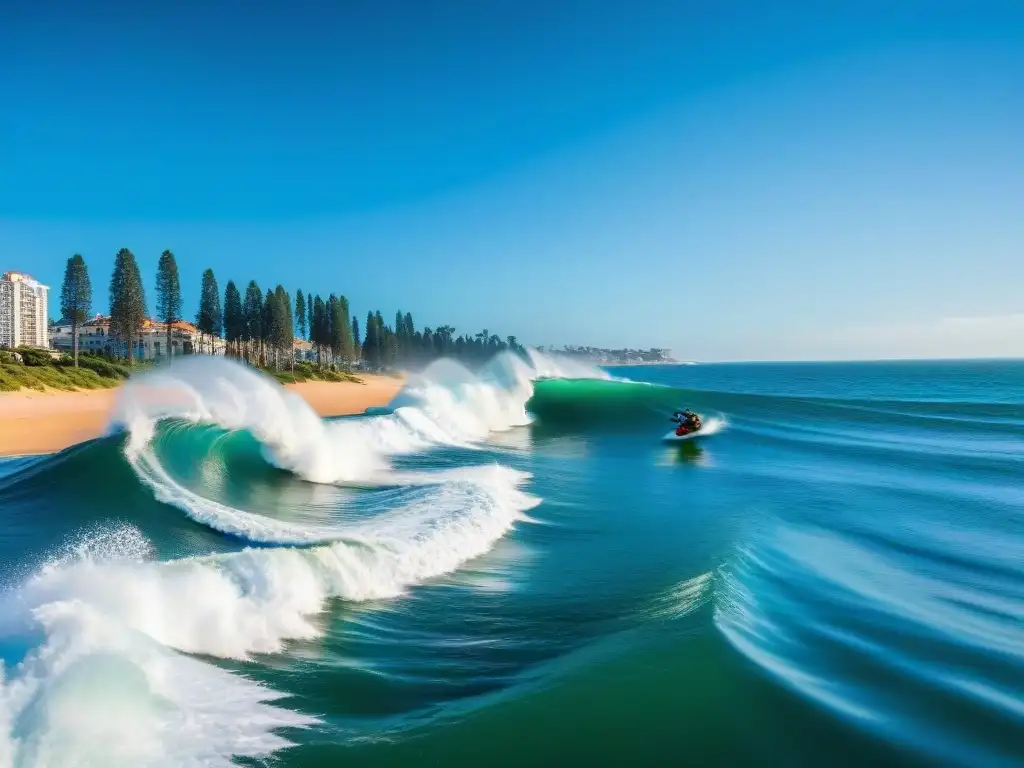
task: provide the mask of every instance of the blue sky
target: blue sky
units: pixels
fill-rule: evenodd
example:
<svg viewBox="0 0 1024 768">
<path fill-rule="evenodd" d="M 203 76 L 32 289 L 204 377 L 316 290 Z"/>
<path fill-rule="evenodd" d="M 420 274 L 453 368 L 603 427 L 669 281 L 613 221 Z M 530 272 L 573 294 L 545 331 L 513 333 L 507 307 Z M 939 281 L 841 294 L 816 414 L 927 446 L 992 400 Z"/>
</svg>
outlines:
<svg viewBox="0 0 1024 768">
<path fill-rule="evenodd" d="M 0 270 L 22 268 L 58 289 L 66 257 L 82 252 L 93 275 L 96 311 L 104 311 L 114 253 L 125 245 L 138 256 L 150 299 L 159 252 L 174 249 L 182 271 L 187 315 L 194 313 L 202 270 L 210 265 L 220 279 L 347 294 L 356 312 L 410 310 L 420 323 L 517 335 L 527 343 L 670 347 L 681 357 L 709 360 L 1024 355 L 1024 7 L 1019 2 L 709 3 L 514 2 L 236 3 L 174 4 L 7 4 L 0 22 Z"/>
</svg>

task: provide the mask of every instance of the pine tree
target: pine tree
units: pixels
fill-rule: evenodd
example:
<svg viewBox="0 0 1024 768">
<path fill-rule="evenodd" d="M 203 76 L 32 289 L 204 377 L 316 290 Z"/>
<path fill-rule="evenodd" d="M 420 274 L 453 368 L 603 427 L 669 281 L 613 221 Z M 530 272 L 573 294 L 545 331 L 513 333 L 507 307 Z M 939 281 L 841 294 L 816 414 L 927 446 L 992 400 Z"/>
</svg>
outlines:
<svg viewBox="0 0 1024 768">
<path fill-rule="evenodd" d="M 74 365 L 78 367 L 78 325 L 86 320 L 91 310 L 92 294 L 91 284 L 86 263 L 81 255 L 76 254 L 68 259 L 63 280 L 61 292 L 61 309 L 63 318 L 71 323 L 72 333 Z"/>
<path fill-rule="evenodd" d="M 362 357 L 366 365 L 371 369 L 377 367 L 379 360 L 376 347 L 376 327 L 375 318 L 372 311 L 367 314 L 366 323 L 364 327 L 364 340 L 362 346 Z"/>
<path fill-rule="evenodd" d="M 409 362 L 413 362 L 419 353 L 420 346 L 417 342 L 417 336 L 411 313 L 406 313 L 401 324 L 404 335 L 404 339 L 400 339 L 400 348 L 399 352 L 405 361 Z"/>
<path fill-rule="evenodd" d="M 396 313 L 396 320 L 394 329 L 394 333 L 396 338 L 397 355 L 401 356 L 406 354 L 408 350 L 408 345 L 404 325 L 404 315 L 399 309 Z"/>
<path fill-rule="evenodd" d="M 325 303 L 318 294 L 314 300 L 313 319 L 310 332 L 310 340 L 316 347 L 317 360 L 318 366 L 322 364 L 322 354 L 327 334 L 326 309 Z"/>
<path fill-rule="evenodd" d="M 344 296 L 339 296 L 337 306 L 337 312 L 334 322 L 335 327 L 340 328 L 340 354 L 345 363 L 346 367 L 350 366 L 354 356 L 354 346 L 352 334 L 352 328 L 349 321 L 350 312 L 348 299 Z"/>
<path fill-rule="evenodd" d="M 374 337 L 376 361 L 378 366 L 382 366 L 385 361 L 385 327 L 381 313 L 378 309 L 374 315 L 375 335 Z"/>
<path fill-rule="evenodd" d="M 438 328 L 436 332 L 439 352 L 442 356 L 451 354 L 452 343 L 452 339 L 455 329 L 453 326 L 445 325 Z"/>
<path fill-rule="evenodd" d="M 224 301 L 224 325 L 226 341 L 229 346 L 233 345 L 233 352 L 237 357 L 240 353 L 240 344 L 245 335 L 246 323 L 241 294 L 233 281 L 229 280 L 226 286 Z"/>
<path fill-rule="evenodd" d="M 328 298 L 325 307 L 325 315 L 327 330 L 325 344 L 330 350 L 332 364 L 341 352 L 341 337 L 338 329 L 335 324 L 337 312 L 338 299 L 336 295 L 332 293 Z"/>
<path fill-rule="evenodd" d="M 385 326 L 382 331 L 381 336 L 381 350 L 383 366 L 386 368 L 391 368 L 397 363 L 398 345 L 398 338 L 396 333 L 389 327 Z"/>
<path fill-rule="evenodd" d="M 211 355 L 214 350 L 213 339 L 221 336 L 223 327 L 220 295 L 218 285 L 212 269 L 207 268 L 203 273 L 202 278 L 199 310 L 197 314 L 197 326 L 201 334 L 201 338 L 206 335 L 211 337 Z"/>
<path fill-rule="evenodd" d="M 274 345 L 274 299 L 275 295 L 273 291 L 268 288 L 265 295 L 263 303 L 263 311 L 261 327 L 262 332 L 261 337 L 261 341 L 263 349 L 264 365 L 269 366 L 269 354 Z"/>
<path fill-rule="evenodd" d="M 307 294 L 307 321 L 309 332 L 308 340 L 312 341 L 312 328 L 314 309 L 314 299 L 313 294 Z"/>
<path fill-rule="evenodd" d="M 332 294 L 328 302 L 328 312 L 330 316 L 330 344 L 332 352 L 335 358 L 341 358 L 347 365 L 351 359 L 352 352 L 351 331 L 348 313 L 348 301 L 344 296 L 338 297 Z"/>
<path fill-rule="evenodd" d="M 275 289 L 274 296 L 275 304 L 273 312 L 275 318 L 274 327 L 274 346 L 279 353 L 287 356 L 292 353 L 293 345 L 293 333 L 292 316 L 289 293 L 279 284 Z M 295 360 L 292 354 L 290 359 Z"/>
<path fill-rule="evenodd" d="M 304 339 L 307 337 L 307 310 L 306 301 L 302 289 L 297 289 L 295 297 L 295 326 L 298 332 L 298 337 Z"/>
<path fill-rule="evenodd" d="M 361 350 L 360 329 L 358 319 L 353 313 L 352 320 L 352 358 L 355 360 L 361 357 Z"/>
<path fill-rule="evenodd" d="M 330 356 L 331 368 L 336 363 L 334 318 L 337 301 L 336 295 L 331 293 L 325 303 L 324 318 L 323 343 L 326 350 L 329 350 Z"/>
<path fill-rule="evenodd" d="M 109 290 L 110 310 L 110 334 L 118 340 L 127 344 L 127 355 L 129 364 L 134 363 L 135 342 L 145 320 L 146 310 L 144 287 L 135 257 L 128 248 L 122 248 L 117 253 Z"/>
<path fill-rule="evenodd" d="M 255 280 L 251 280 L 247 287 L 243 310 L 245 321 L 245 326 L 242 339 L 247 342 L 249 363 L 258 364 L 258 355 L 257 348 L 263 335 L 262 329 L 263 315 L 263 296 L 260 288 Z"/>
<path fill-rule="evenodd" d="M 424 327 L 421 345 L 421 351 L 424 359 L 429 360 L 433 359 L 435 343 L 434 338 L 434 333 L 430 327 Z"/>
<path fill-rule="evenodd" d="M 296 337 L 294 315 L 290 294 L 282 288 L 281 296 L 284 312 L 284 330 L 283 337 L 285 340 L 285 352 L 288 357 L 290 368 L 294 371 L 295 353 L 295 347 L 294 342 Z"/>
<path fill-rule="evenodd" d="M 172 356 L 172 324 L 180 319 L 182 300 L 178 268 L 173 253 L 169 250 L 165 250 L 161 255 L 158 263 L 156 291 L 157 292 L 156 305 L 158 319 L 166 324 L 166 353 L 169 360 Z"/>
<path fill-rule="evenodd" d="M 268 353 L 273 352 L 275 370 L 279 367 L 280 356 L 283 331 L 283 308 L 279 291 L 267 291 L 264 302 L 264 308 L 265 326 L 264 331 L 265 341 Z"/>
</svg>

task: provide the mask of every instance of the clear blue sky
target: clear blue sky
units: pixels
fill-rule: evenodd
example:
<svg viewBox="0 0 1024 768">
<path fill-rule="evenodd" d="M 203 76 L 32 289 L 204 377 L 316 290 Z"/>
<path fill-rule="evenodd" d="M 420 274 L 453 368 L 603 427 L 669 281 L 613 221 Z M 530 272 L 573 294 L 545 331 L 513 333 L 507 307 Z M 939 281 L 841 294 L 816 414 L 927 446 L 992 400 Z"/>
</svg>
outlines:
<svg viewBox="0 0 1024 768">
<path fill-rule="evenodd" d="M 0 269 L 24 269 L 53 286 L 53 312 L 65 260 L 76 251 L 86 256 L 96 290 L 94 309 L 103 312 L 115 251 L 127 245 L 140 260 L 152 310 L 155 264 L 164 247 L 175 251 L 182 271 L 187 316 L 195 312 L 202 269 L 210 265 L 220 279 L 347 294 L 356 313 L 412 311 L 420 326 L 450 323 L 460 332 L 487 329 L 535 344 L 670 346 L 678 356 L 705 360 L 1024 355 L 1024 3 L 1015 2 L 607 2 L 603 0 L 383 2 L 39 3 L 21 0 L 0 9 Z"/>
</svg>

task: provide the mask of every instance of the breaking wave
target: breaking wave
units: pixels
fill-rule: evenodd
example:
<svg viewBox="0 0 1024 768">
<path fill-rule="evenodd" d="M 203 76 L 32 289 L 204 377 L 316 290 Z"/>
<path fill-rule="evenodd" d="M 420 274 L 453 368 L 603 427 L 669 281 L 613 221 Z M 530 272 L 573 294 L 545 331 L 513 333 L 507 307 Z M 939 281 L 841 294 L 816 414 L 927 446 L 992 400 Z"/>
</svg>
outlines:
<svg viewBox="0 0 1024 768">
<path fill-rule="evenodd" d="M 180 510 L 201 527 L 243 540 L 242 550 L 158 560 L 148 539 L 130 522 L 92 537 L 57 556 L 0 596 L 0 646 L 15 665 L 0 672 L 0 766 L 78 765 L 230 765 L 234 756 L 266 756 L 288 744 L 278 729 L 316 726 L 317 720 L 275 705 L 276 691 L 196 658 L 243 659 L 281 651 L 289 641 L 317 639 L 324 631 L 318 620 L 331 600 L 370 601 L 392 598 L 489 551 L 540 500 L 523 490 L 528 474 L 495 464 L 415 471 L 395 469 L 394 458 L 449 445 L 472 449 L 491 433 L 530 423 L 526 407 L 537 380 L 564 375 L 607 380 L 605 373 L 532 353 L 527 359 L 502 354 L 476 375 L 453 361 L 439 361 L 412 378 L 383 414 L 350 419 L 322 421 L 301 398 L 257 372 L 225 359 L 191 358 L 130 381 L 120 392 L 107 441 L 122 439 L 126 462 L 155 499 Z M 226 439 L 241 432 L 255 439 L 262 460 L 302 481 L 340 488 L 357 484 L 366 502 L 357 516 L 340 509 L 318 521 L 294 521 L 216 499 L 206 486 L 187 483 L 167 463 L 159 448 L 165 425 L 191 430 L 213 428 Z M 25 469 L 23 481 L 46 482 L 46 464 Z M 100 714 L 92 703 L 102 689 L 106 707 Z M 201 467 L 210 457 L 197 454 L 190 463 Z M 101 452 L 103 440 L 82 450 Z M 3 482 L 19 483 L 18 469 Z"/>
</svg>

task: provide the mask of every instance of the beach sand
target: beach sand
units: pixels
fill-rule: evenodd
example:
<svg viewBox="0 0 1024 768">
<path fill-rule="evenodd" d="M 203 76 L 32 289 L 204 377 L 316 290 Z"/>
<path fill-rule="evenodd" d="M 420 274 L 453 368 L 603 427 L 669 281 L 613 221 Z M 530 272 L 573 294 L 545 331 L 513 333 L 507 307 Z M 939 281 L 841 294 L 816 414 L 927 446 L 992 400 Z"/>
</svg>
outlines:
<svg viewBox="0 0 1024 768">
<path fill-rule="evenodd" d="M 82 441 L 104 435 L 118 389 L 75 392 L 26 390 L 0 393 L 0 456 L 26 455 L 58 451 Z M 385 406 L 402 387 L 402 379 L 384 376 L 362 376 L 363 383 L 315 381 L 286 385 L 288 389 L 300 394 L 318 414 L 324 417 L 362 413 L 368 408 Z"/>
</svg>

